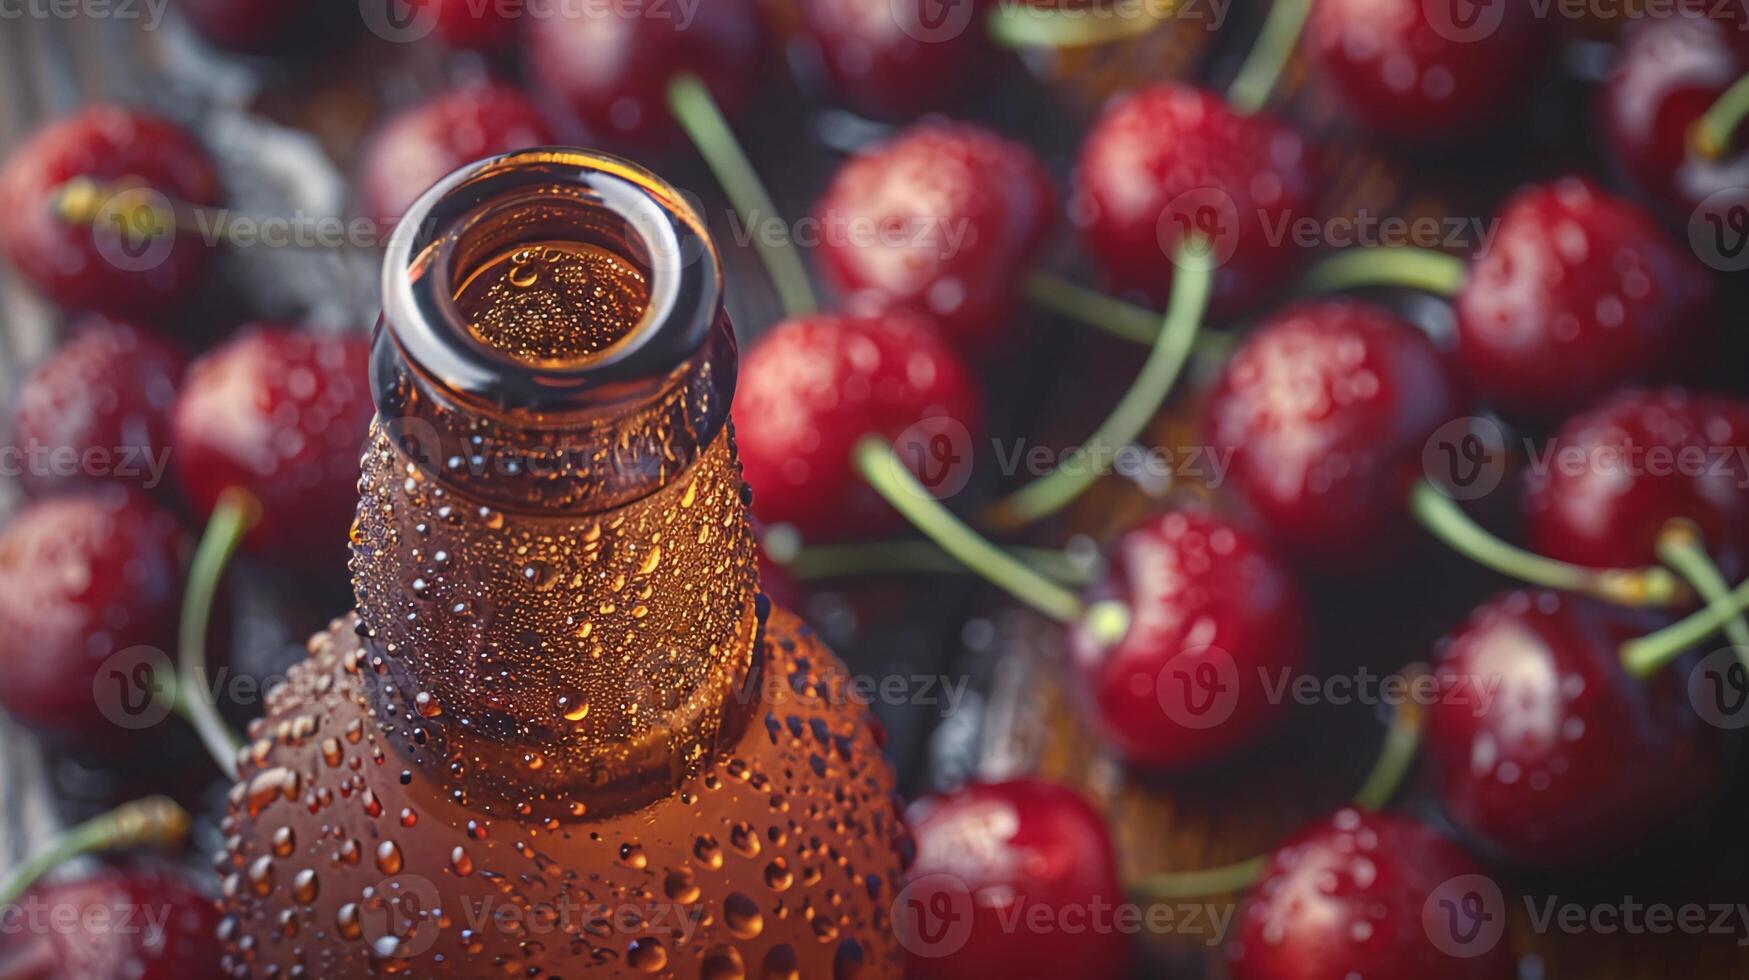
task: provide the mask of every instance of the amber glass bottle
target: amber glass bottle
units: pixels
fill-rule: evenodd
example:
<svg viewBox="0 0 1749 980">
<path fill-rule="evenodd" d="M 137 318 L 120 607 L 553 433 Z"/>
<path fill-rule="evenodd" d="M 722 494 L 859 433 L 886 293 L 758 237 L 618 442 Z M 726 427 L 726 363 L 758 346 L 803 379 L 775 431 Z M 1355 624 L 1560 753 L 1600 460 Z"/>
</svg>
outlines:
<svg viewBox="0 0 1749 980">
<path fill-rule="evenodd" d="M 888 917 L 908 844 L 875 727 L 863 707 L 844 701 L 843 666 L 797 620 L 762 597 L 728 410 L 735 379 L 736 345 L 721 303 L 720 265 L 700 219 L 670 186 L 627 162 L 568 150 L 535 150 L 487 161 L 450 176 L 411 210 L 387 256 L 372 371 L 379 416 L 364 457 L 352 547 L 357 611 L 318 636 L 252 728 L 226 822 L 223 943 L 236 974 L 264 977 L 898 976 L 902 960 Z"/>
</svg>

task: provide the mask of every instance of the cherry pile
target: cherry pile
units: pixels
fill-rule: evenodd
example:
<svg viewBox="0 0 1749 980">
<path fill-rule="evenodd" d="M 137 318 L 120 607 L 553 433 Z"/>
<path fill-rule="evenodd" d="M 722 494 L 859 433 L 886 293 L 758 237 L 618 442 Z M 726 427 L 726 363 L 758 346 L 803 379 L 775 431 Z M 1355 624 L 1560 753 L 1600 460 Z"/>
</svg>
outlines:
<svg viewBox="0 0 1749 980">
<path fill-rule="evenodd" d="M 374 58 L 398 40 L 465 81 L 390 106 L 359 143 L 350 208 L 388 234 L 421 193 L 460 166 L 520 148 L 560 142 L 601 147 L 671 173 L 708 169 L 745 226 L 777 212 L 763 181 L 821 141 L 842 155 L 804 190 L 818 243 L 755 241 L 782 315 L 747 323 L 732 429 L 766 550 L 760 562 L 767 596 L 806 603 L 832 588 L 858 599 L 887 555 L 926 556 L 912 571 L 973 570 L 1037 613 L 1078 722 L 1130 785 L 1202 790 L 1263 772 L 1310 724 L 1265 679 L 1346 674 L 1361 664 L 1353 640 L 1399 610 L 1343 602 L 1472 558 L 1479 566 L 1389 668 L 1482 700 L 1442 697 L 1394 716 L 1376 769 L 1348 806 L 1283 799 L 1283 812 L 1318 815 L 1247 861 L 1210 868 L 1141 868 L 1136 824 L 1106 796 L 1031 777 L 975 782 L 912 804 L 918 858 L 891 911 L 916 977 L 1126 976 L 1154 964 L 1123 928 L 1061 929 L 1069 915 L 1231 894 L 1239 905 L 1214 967 L 1235 980 L 1517 976 L 1503 898 L 1530 873 L 1611 882 L 1620 854 L 1679 839 L 1697 812 L 1741 789 L 1732 724 L 1703 694 L 1749 667 L 1749 403 L 1741 370 L 1742 244 L 1749 236 L 1747 21 L 1728 5 L 1685 3 L 1605 30 L 1527 3 L 1444 4 L 1410 0 L 1278 0 L 1220 26 L 1206 65 L 1164 78 L 1148 45 L 1185 27 L 1112 16 L 1103 2 L 938 4 L 930 0 L 707 0 L 689 17 L 628 16 L 613 5 L 406 0 L 406 19 L 346 18 L 283 0 L 190 0 L 175 15 L 220 56 L 268 73 L 317 73 L 317 40 L 344 37 Z M 31 289 L 69 315 L 60 344 L 21 380 L 4 441 L 25 499 L 0 535 L 0 708 L 57 750 L 119 754 L 191 642 L 177 616 L 216 585 L 193 571 L 198 528 L 230 528 L 252 563 L 304 578 L 341 576 L 371 408 L 363 334 L 235 317 L 218 343 L 196 350 L 223 249 L 183 219 L 227 202 L 218 169 L 189 124 L 138 108 L 98 103 L 46 124 L 0 165 L 0 254 Z M 179 916 L 152 950 L 77 937 L 0 951 L 46 976 L 208 976 L 211 906 L 178 878 L 121 866 L 35 891 L 52 900 L 162 902 Z M 1335 241 L 1334 227 L 1383 203 L 1387 213 L 1473 216 L 1485 239 L 1429 246 Z M 1111 472 L 1120 450 L 1175 450 L 1185 438 L 1225 464 L 1220 479 L 1163 488 Z M 1005 469 L 991 449 L 1066 426 L 1085 452 L 1046 473 Z M 1091 567 L 1057 550 L 1078 530 L 1105 542 Z M 222 592 L 206 645 L 226 649 Z M 1072 377 L 1067 367 L 1102 357 L 1122 364 Z M 1075 103 L 1074 74 L 1109 97 Z M 1558 147 L 1562 120 L 1596 120 Z M 1085 411 L 1054 417 L 1063 391 Z M 1029 907 L 1060 927 L 1026 928 Z"/>
<path fill-rule="evenodd" d="M 223 192 L 208 154 L 189 131 L 161 117 L 124 106 L 98 104 L 44 126 L 0 165 L 0 193 L 16 217 L 0 233 L 0 248 L 24 281 L 71 314 L 63 340 L 20 380 L 0 444 L 23 499 L 0 532 L 0 708 L 66 764 L 155 773 L 129 784 L 151 786 L 176 769 L 161 757 L 196 744 L 175 728 L 179 714 L 207 739 L 222 777 L 231 774 L 235 750 L 215 711 L 220 705 L 259 711 L 259 687 L 239 688 L 231 656 L 235 578 L 198 571 L 196 540 L 208 517 L 245 499 L 257 521 L 247 542 L 266 567 L 299 570 L 298 591 L 319 593 L 344 576 L 346 536 L 356 498 L 357 462 L 372 415 L 364 337 L 289 325 L 247 324 L 207 351 L 191 349 L 205 334 L 187 325 L 207 312 L 218 246 L 182 220 L 194 209 L 222 204 Z M 213 938 L 219 922 L 209 883 L 175 869 L 122 862 L 74 880 L 59 875 L 7 900 L 7 909 L 47 909 L 61 925 L 8 928 L 0 941 L 0 974 L 38 977 L 214 977 L 222 975 Z M 283 26 L 192 4 L 188 13 L 216 33 L 268 43 Z M 131 913 L 155 918 L 120 929 L 116 917 Z M 127 829 L 140 823 L 125 806 L 114 814 Z M 153 842 L 112 841 L 119 849 Z M 72 833 L 81 848 L 93 838 Z"/>
</svg>

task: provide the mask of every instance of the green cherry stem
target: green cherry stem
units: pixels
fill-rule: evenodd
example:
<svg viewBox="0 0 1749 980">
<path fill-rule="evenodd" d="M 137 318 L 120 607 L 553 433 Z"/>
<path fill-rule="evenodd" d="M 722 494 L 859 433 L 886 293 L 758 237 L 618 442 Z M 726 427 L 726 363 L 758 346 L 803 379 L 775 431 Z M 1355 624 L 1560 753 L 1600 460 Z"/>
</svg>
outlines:
<svg viewBox="0 0 1749 980">
<path fill-rule="evenodd" d="M 706 161 L 746 228 L 752 230 L 759 215 L 777 217 L 779 212 L 706 85 L 692 73 L 680 73 L 670 81 L 667 94 L 670 111 Z M 818 301 L 799 253 L 786 236 L 781 243 L 770 241 L 765 235 L 753 233 L 753 239 L 787 316 L 810 313 L 818 308 Z"/>
<path fill-rule="evenodd" d="M 1367 810 L 1380 810 L 1386 807 L 1404 783 L 1418 752 L 1422 734 L 1423 720 L 1420 706 L 1411 699 L 1405 699 L 1395 711 L 1372 769 L 1353 797 L 1353 804 Z M 1416 678 L 1427 674 L 1426 667 L 1415 665 L 1404 671 L 1403 678 L 1412 684 Z"/>
<path fill-rule="evenodd" d="M 1212 287 L 1214 267 L 1202 258 L 1207 249 L 1206 240 L 1194 236 L 1180 244 L 1175 259 L 1176 269 L 1168 312 L 1152 339 L 1152 347 L 1137 378 L 1113 411 L 1079 450 L 1081 465 L 1061 466 L 991 505 L 985 516 L 991 525 L 1003 528 L 1021 527 L 1056 513 L 1073 501 L 1108 470 L 1117 449 L 1128 445 L 1140 436 L 1173 389 L 1196 343 Z"/>
<path fill-rule="evenodd" d="M 1422 718 L 1419 707 L 1406 700 L 1393 715 L 1373 767 L 1352 799 L 1354 805 L 1367 810 L 1381 810 L 1399 790 L 1412 766 L 1420 745 Z M 1194 897 L 1228 894 L 1247 888 L 1260 877 L 1267 865 L 1268 856 L 1261 855 L 1227 865 L 1192 871 L 1159 873 L 1147 876 L 1132 884 L 1129 891 L 1138 903 L 1154 903 Z"/>
<path fill-rule="evenodd" d="M 1312 0 L 1274 0 L 1259 36 L 1228 89 L 1228 102 L 1235 111 L 1243 115 L 1254 115 L 1266 105 L 1299 42 Z"/>
<path fill-rule="evenodd" d="M 1268 855 L 1258 855 L 1235 863 L 1206 869 L 1151 874 L 1132 884 L 1129 889 L 1131 895 L 1139 904 L 1149 904 L 1186 898 L 1228 894 L 1240 891 L 1252 885 L 1262 874 L 1268 863 Z"/>
<path fill-rule="evenodd" d="M 1358 288 L 1392 286 L 1420 290 L 1451 298 L 1461 291 L 1468 275 L 1468 264 L 1464 259 L 1439 251 L 1413 247 L 1373 246 L 1347 249 L 1314 265 L 1301 279 L 1301 290 L 1318 293 L 1344 291 Z"/>
<path fill-rule="evenodd" d="M 1688 135 L 1690 147 L 1695 154 L 1706 160 L 1713 161 L 1721 159 L 1728 153 L 1737 129 L 1749 112 L 1749 75 L 1745 75 L 1732 84 L 1691 127 Z"/>
<path fill-rule="evenodd" d="M 0 907 L 11 905 L 53 869 L 78 856 L 148 846 L 170 850 L 181 846 L 186 839 L 190 823 L 188 813 L 173 800 L 163 796 L 152 796 L 130 802 L 61 832 L 43 849 L 33 854 L 0 883 Z"/>
<path fill-rule="evenodd" d="M 1670 521 L 1661 533 L 1656 546 L 1658 558 L 1683 577 L 1708 605 L 1728 602 L 1730 587 L 1707 552 L 1698 526 L 1685 518 Z M 1749 668 L 1749 622 L 1740 612 L 1726 620 L 1722 628 L 1745 666 Z"/>
<path fill-rule="evenodd" d="M 1040 272 L 1030 275 L 1022 285 L 1022 292 L 1033 304 L 1044 310 L 1127 341 L 1144 346 L 1152 346 L 1161 330 L 1162 314 L 1133 303 L 1078 285 L 1051 273 Z M 1202 330 L 1197 333 L 1193 350 L 1197 358 L 1223 364 L 1234 343 L 1231 333 Z"/>
<path fill-rule="evenodd" d="M 867 435 L 853 448 L 853 460 L 863 479 L 908 520 L 946 552 L 1029 606 L 1066 625 L 1079 622 L 1086 610 L 1080 599 L 1071 591 L 1043 575 L 973 531 L 949 511 L 918 482 L 884 439 Z"/>
<path fill-rule="evenodd" d="M 1175 2 L 1165 12 L 1149 8 L 1131 15 L 1119 8 L 1048 6 L 1033 6 L 1025 3 L 999 2 L 990 12 L 987 22 L 987 32 L 996 45 L 1009 49 L 1089 47 L 1113 43 L 1147 34 L 1176 12 L 1180 4 Z"/>
<path fill-rule="evenodd" d="M 814 580 L 869 575 L 918 573 L 961 574 L 973 571 L 938 546 L 928 541 L 898 540 L 863 544 L 808 546 L 801 548 L 790 560 L 777 562 L 797 580 Z M 1055 549 L 1011 547 L 1003 550 L 1010 556 L 1058 583 L 1077 586 L 1089 584 L 1090 574 L 1061 551 Z"/>
<path fill-rule="evenodd" d="M 220 495 L 192 562 L 181 612 L 179 631 L 177 711 L 192 725 L 222 772 L 235 774 L 239 744 L 218 713 L 207 689 L 207 659 L 206 642 L 214 597 L 226 566 L 247 531 L 260 519 L 260 504 L 250 492 L 233 486 Z"/>
<path fill-rule="evenodd" d="M 1160 332 L 1162 320 L 1160 314 L 1136 305 L 1072 283 L 1060 277 L 1047 273 L 1035 273 L 1027 278 L 1022 286 L 1024 295 L 1036 305 L 1044 309 L 1140 345 L 1152 345 Z"/>
<path fill-rule="evenodd" d="M 1632 607 L 1668 607 L 1686 600 L 1690 594 L 1677 576 L 1659 566 L 1631 569 L 1592 569 L 1547 558 L 1506 543 L 1480 526 L 1452 499 L 1423 478 L 1409 493 L 1409 511 L 1414 518 L 1438 540 L 1479 564 L 1504 575 L 1534 585 L 1592 596 L 1615 604 Z"/>
<path fill-rule="evenodd" d="M 1621 659 L 1630 674 L 1643 679 L 1653 675 L 1685 651 L 1717 632 L 1731 620 L 1749 611 L 1749 581 L 1746 581 L 1692 615 L 1657 632 L 1627 641 L 1620 648 Z"/>
</svg>

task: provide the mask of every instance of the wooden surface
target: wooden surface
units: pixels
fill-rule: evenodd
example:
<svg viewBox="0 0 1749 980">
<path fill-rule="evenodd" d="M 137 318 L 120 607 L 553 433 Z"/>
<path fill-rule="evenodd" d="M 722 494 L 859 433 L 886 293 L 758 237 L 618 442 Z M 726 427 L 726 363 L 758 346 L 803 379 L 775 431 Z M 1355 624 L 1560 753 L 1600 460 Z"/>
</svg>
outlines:
<svg viewBox="0 0 1749 980">
<path fill-rule="evenodd" d="M 878 583 L 815 595 L 804 610 L 841 647 L 855 670 L 874 675 L 938 672 L 971 680 L 969 702 L 951 717 L 932 706 L 881 706 L 907 786 L 914 790 L 1035 772 L 1078 786 L 1111 817 L 1122 867 L 1131 874 L 1208 867 L 1263 852 L 1300 824 L 1341 803 L 1369 767 L 1382 727 L 1367 708 L 1308 710 L 1257 752 L 1196 778 L 1162 781 L 1127 772 L 1090 737 L 1063 688 L 1059 631 L 960 578 Z M 33 125 L 89 99 L 114 98 L 163 106 L 204 129 L 278 123 L 280 142 L 231 137 L 226 179 L 246 185 L 249 205 L 269 214 L 293 202 L 318 214 L 345 208 L 335 190 L 361 137 L 384 106 L 404 105 L 449 78 L 482 72 L 482 65 L 367 44 L 321 71 L 269 69 L 212 60 L 174 21 L 148 37 L 131 24 L 0 20 L 0 154 Z M 1657 853 L 1627 855 L 1593 874 L 1544 881 L 1498 875 L 1508 894 L 1557 895 L 1594 906 L 1624 901 L 1749 902 L 1744 795 L 1738 790 L 1671 830 Z M 1320 669 L 1341 672 L 1365 663 L 1384 671 L 1427 656 L 1437 633 L 1497 584 L 1445 556 L 1433 555 L 1406 580 L 1339 588 L 1319 597 Z M 0 720 L 0 872 L 38 844 L 49 830 L 141 787 L 171 786 L 190 803 L 210 802 L 222 786 L 199 773 L 165 773 L 144 762 L 138 772 L 44 753 Z M 997 431 L 1070 437 L 1095 422 L 1140 360 L 1136 351 L 1042 324 L 1025 349 L 1000 359 L 991 370 Z M 1512 932 L 1526 978 L 1749 978 L 1749 922 L 1730 936 L 1535 935 L 1516 900 Z M 1232 59 L 1196 36 L 1147 40 L 1101 57 L 1033 65 L 1044 76 L 1065 75 L 1056 101 L 1040 107 L 1030 94 L 994 98 L 987 108 L 1003 128 L 1027 134 L 1061 176 L 1092 101 L 1144 73 Z M 276 255 L 229 258 L 226 273 L 247 284 L 248 305 L 327 322 L 333 329 L 364 329 L 374 314 L 374 268 L 366 257 L 307 260 Z M 786 212 L 799 213 L 825 181 L 837 148 L 867 134 L 833 114 L 812 114 L 787 87 L 740 125 Z M 308 600 L 288 618 L 281 602 L 259 598 L 243 643 L 274 664 L 345 601 L 343 583 L 285 586 L 264 569 L 262 594 Z M 21 371 L 53 346 L 62 322 L 0 268 L 0 387 L 7 401 Z M 1162 501 L 1108 481 L 1066 522 L 1040 532 L 1042 542 L 1059 543 L 1074 532 L 1096 541 Z M 1220 976 L 1218 940 L 1205 925 L 1147 939 L 1142 975 Z M 746 336 L 772 322 L 775 307 L 752 258 L 729 248 L 731 310 Z M 1398 201 L 1402 174 L 1372 157 L 1350 157 L 1340 192 L 1352 208 Z M 717 199 L 695 161 L 682 157 L 652 163 L 679 182 Z M 1437 820 L 1423 793 L 1412 788 L 1400 805 Z M 203 819 L 195 852 L 211 851 L 216 829 Z M 793 152 L 797 118 L 806 118 L 809 145 Z M 1213 914 L 1232 913 L 1236 896 L 1209 898 Z M 1183 437 L 1164 427 L 1156 435 L 1168 445 Z"/>
</svg>

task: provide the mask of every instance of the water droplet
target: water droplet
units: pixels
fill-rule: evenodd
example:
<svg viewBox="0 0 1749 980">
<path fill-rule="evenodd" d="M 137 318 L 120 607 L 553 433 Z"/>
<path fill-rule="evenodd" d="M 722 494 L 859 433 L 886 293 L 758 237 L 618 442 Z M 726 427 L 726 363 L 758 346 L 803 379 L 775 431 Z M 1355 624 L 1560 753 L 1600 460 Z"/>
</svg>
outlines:
<svg viewBox="0 0 1749 980">
<path fill-rule="evenodd" d="M 706 950 L 700 965 L 701 980 L 742 980 L 745 975 L 745 968 L 740 952 L 734 947 L 723 943 Z"/>
<path fill-rule="evenodd" d="M 690 903 L 698 900 L 700 891 L 693 873 L 688 868 L 677 868 L 668 872 L 664 880 L 664 892 L 673 902 Z"/>
<path fill-rule="evenodd" d="M 378 870 L 386 875 L 394 875 L 399 874 L 403 867 L 404 862 L 399 848 L 393 841 L 384 840 L 377 847 L 375 857 L 375 863 Z"/>
<path fill-rule="evenodd" d="M 316 873 L 313 869 L 303 869 L 296 874 L 293 880 L 293 888 L 292 893 L 295 900 L 301 904 L 307 905 L 314 902 L 319 892 L 319 883 Z"/>
<path fill-rule="evenodd" d="M 668 961 L 667 950 L 660 941 L 652 937 L 642 937 L 633 941 L 628 948 L 627 963 L 640 971 L 651 973 L 659 972 L 666 967 Z"/>
<path fill-rule="evenodd" d="M 731 894 L 724 900 L 723 917 L 725 926 L 738 938 L 749 939 L 757 937 L 763 930 L 763 920 L 757 905 L 744 894 L 736 892 Z"/>
<path fill-rule="evenodd" d="M 699 835 L 695 842 L 693 850 L 695 857 L 708 867 L 712 869 L 722 868 L 723 860 L 722 850 L 716 838 L 709 834 Z"/>
</svg>

